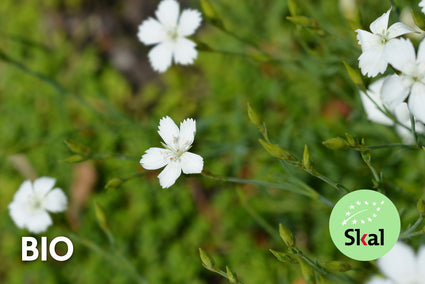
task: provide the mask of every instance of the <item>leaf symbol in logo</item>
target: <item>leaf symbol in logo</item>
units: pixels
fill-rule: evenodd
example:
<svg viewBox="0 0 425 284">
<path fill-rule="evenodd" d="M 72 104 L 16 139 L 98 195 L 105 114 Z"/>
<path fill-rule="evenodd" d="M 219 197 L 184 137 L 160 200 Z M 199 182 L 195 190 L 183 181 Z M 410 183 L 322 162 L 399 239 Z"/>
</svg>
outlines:
<svg viewBox="0 0 425 284">
<path fill-rule="evenodd" d="M 343 220 L 342 225 L 343 227 L 347 224 L 349 220 L 360 214 L 369 211 L 373 211 L 374 213 L 370 216 L 364 216 L 366 217 L 359 222 L 362 224 L 366 224 L 365 220 L 371 222 L 374 220 L 371 218 L 376 218 L 377 216 L 376 212 L 380 212 L 381 208 L 380 207 L 376 208 L 376 210 L 372 207 L 370 206 L 376 206 L 378 202 L 374 202 L 370 203 L 367 201 L 362 202 L 358 201 L 354 204 L 350 205 L 348 210 L 345 214 L 345 216 L 349 216 L 347 218 Z M 352 224 L 358 224 L 357 220 L 353 219 Z M 384 204 L 384 201 L 381 201 L 380 204 Z"/>
</svg>

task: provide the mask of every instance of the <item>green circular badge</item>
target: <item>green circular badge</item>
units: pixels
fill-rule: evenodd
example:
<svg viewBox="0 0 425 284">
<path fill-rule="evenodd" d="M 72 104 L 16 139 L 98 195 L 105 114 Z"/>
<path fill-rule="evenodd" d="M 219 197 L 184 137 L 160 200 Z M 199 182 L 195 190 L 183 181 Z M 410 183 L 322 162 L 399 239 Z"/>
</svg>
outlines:
<svg viewBox="0 0 425 284">
<path fill-rule="evenodd" d="M 330 234 L 333 241 L 336 246 L 342 253 L 351 258 L 356 260 L 365 261 L 373 260 L 383 256 L 393 248 L 400 234 L 400 219 L 399 214 L 396 208 L 389 198 L 382 194 L 372 190 L 357 190 L 346 195 L 337 202 L 332 211 L 329 224 Z"/>
</svg>

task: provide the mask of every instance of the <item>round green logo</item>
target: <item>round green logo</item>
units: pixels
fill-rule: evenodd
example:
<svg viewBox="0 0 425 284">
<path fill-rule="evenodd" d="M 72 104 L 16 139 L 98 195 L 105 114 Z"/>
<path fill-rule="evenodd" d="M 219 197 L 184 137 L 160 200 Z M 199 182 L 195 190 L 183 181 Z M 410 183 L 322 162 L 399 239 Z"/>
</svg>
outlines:
<svg viewBox="0 0 425 284">
<path fill-rule="evenodd" d="M 337 202 L 332 211 L 329 224 L 330 234 L 333 241 L 336 246 L 342 253 L 351 258 L 356 260 L 365 261 L 373 260 L 383 256 L 393 248 L 400 234 L 400 218 L 396 208 L 389 198 L 378 192 L 371 190 L 357 190 L 346 195 Z"/>
</svg>

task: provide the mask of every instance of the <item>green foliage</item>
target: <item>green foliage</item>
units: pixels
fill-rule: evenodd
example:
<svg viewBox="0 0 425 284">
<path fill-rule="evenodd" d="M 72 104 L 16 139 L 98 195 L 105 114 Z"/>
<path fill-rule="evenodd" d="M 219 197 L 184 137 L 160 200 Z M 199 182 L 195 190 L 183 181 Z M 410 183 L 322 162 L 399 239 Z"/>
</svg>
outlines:
<svg viewBox="0 0 425 284">
<path fill-rule="evenodd" d="M 132 23 L 124 4 L 99 3 L 115 21 L 121 19 L 126 30 L 131 24 L 131 32 L 118 39 L 112 34 L 94 34 L 80 38 L 87 27 L 105 28 L 98 10 L 87 16 L 92 6 L 81 0 L 18 1 L 2 0 L 0 7 L 0 71 L 0 151 L 1 155 L 0 202 L 0 283 L 226 283 L 227 279 L 233 283 L 291 283 L 302 277 L 313 283 L 346 283 L 347 278 L 328 278 L 328 270 L 347 271 L 345 275 L 358 282 L 368 279 L 375 270 L 367 263 L 357 263 L 359 269 L 348 270 L 343 257 L 332 244 L 327 229 L 331 206 L 349 189 L 377 188 L 385 193 L 395 202 L 412 245 L 417 247 L 425 237 L 411 229 L 419 217 L 414 203 L 424 193 L 425 153 L 415 146 L 403 146 L 393 128 L 370 123 L 362 110 L 357 87 L 370 83 L 359 75 L 356 68 L 360 52 L 352 26 L 364 27 L 388 9 L 389 3 L 381 1 L 360 1 L 353 20 L 344 18 L 335 1 L 237 1 L 213 0 L 192 1 L 193 7 L 201 8 L 208 19 L 195 39 L 206 44 L 193 66 L 174 66 L 162 75 L 154 74 L 146 60 L 147 50 L 136 38 L 137 23 Z M 45 235 L 50 239 L 63 234 L 74 241 L 75 251 L 70 261 L 64 264 L 51 261 L 27 263 L 20 262 L 20 237 L 30 235 L 27 231 L 18 229 L 10 219 L 7 207 L 25 176 L 21 167 L 7 158 L 15 154 L 23 154 L 39 176 L 53 176 L 70 199 L 69 213 L 54 215 L 54 224 Z M 182 176 L 170 190 L 161 190 L 156 172 L 143 173 L 138 161 L 146 149 L 159 145 L 161 139 L 156 130 L 159 119 L 168 114 L 177 122 L 189 117 L 197 118 L 197 132 L 192 151 L 203 156 L 207 170 L 218 175 L 265 181 L 263 183 L 221 182 L 197 176 Z M 108 48 L 113 42 L 119 51 L 127 42 L 143 60 L 130 73 L 142 74 L 137 81 L 116 66 Z M 282 251 L 277 224 L 293 229 L 291 239 L 286 231 L 286 241 L 315 259 L 311 263 Z M 201 267 L 197 250 L 200 246 L 216 257 L 217 265 L 200 256 L 205 267 L 226 267 L 220 279 Z M 316 259 L 328 263 L 328 267 L 314 266 Z M 419 213 L 423 215 L 423 202 L 418 204 Z M 151 16 L 137 13 L 137 20 Z M 88 184 L 85 191 L 79 192 L 81 184 Z M 423 17 L 413 14 L 419 24 Z M 158 1 L 151 1 L 152 12 Z M 88 167 L 95 172 L 90 177 Z M 378 146 L 395 144 L 390 148 Z"/>
</svg>

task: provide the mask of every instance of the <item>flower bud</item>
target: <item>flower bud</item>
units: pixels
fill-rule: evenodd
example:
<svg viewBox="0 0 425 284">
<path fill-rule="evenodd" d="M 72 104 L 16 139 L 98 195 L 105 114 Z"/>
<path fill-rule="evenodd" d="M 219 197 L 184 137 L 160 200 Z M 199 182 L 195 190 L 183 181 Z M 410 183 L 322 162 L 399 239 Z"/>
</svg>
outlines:
<svg viewBox="0 0 425 284">
<path fill-rule="evenodd" d="M 88 159 L 80 155 L 73 155 L 68 157 L 63 160 L 64 161 L 68 163 L 79 163 L 84 161 Z"/>
<path fill-rule="evenodd" d="M 278 145 L 267 142 L 261 139 L 259 139 L 260 142 L 266 151 L 271 155 L 282 160 L 296 161 L 294 160 L 296 160 L 291 153 L 286 150 L 285 150 Z"/>
<path fill-rule="evenodd" d="M 232 272 L 228 266 L 226 266 L 226 269 L 227 277 L 230 283 L 237 283 L 237 279 L 236 275 Z"/>
<path fill-rule="evenodd" d="M 200 0 L 202 10 L 207 19 L 214 25 L 219 28 L 224 29 L 224 25 L 222 21 L 219 17 L 216 11 L 209 0 Z"/>
<path fill-rule="evenodd" d="M 65 140 L 64 142 L 69 149 L 74 153 L 83 155 L 87 155 L 91 153 L 91 152 L 90 148 L 86 146 L 79 142 L 72 140 Z"/>
<path fill-rule="evenodd" d="M 120 187 L 123 184 L 123 180 L 120 178 L 114 178 L 110 180 L 109 180 L 105 186 L 103 187 L 106 189 L 116 189 Z"/>
<path fill-rule="evenodd" d="M 199 250 L 200 257 L 204 267 L 209 270 L 214 270 L 214 266 L 215 266 L 213 259 L 202 249 L 200 247 Z"/>
<path fill-rule="evenodd" d="M 311 156 L 307 145 L 306 144 L 304 149 L 303 156 L 303 166 L 308 170 L 312 170 L 313 167 L 312 164 Z"/>
<path fill-rule="evenodd" d="M 275 256 L 278 261 L 285 263 L 290 263 L 294 264 L 298 262 L 297 261 L 295 258 L 288 254 L 270 249 L 269 251 Z"/>
<path fill-rule="evenodd" d="M 279 224 L 279 230 L 280 236 L 287 246 L 292 248 L 296 246 L 296 241 L 294 237 L 292 232 L 286 227 L 281 224 Z"/>
<path fill-rule="evenodd" d="M 326 263 L 325 262 L 325 267 L 331 270 L 339 272 L 343 272 L 351 270 L 352 268 L 350 264 L 342 261 L 330 261 Z"/>
<path fill-rule="evenodd" d="M 322 143 L 323 145 L 330 149 L 337 150 L 344 150 L 349 149 L 349 145 L 344 139 L 340 137 L 335 137 L 337 138 L 333 138 L 323 141 Z"/>
<path fill-rule="evenodd" d="M 106 214 L 105 213 L 102 207 L 96 202 L 94 202 L 95 210 L 95 212 L 96 218 L 100 226 L 105 232 L 109 230 L 107 224 Z"/>
<path fill-rule="evenodd" d="M 417 209 L 419 213 L 422 217 L 425 217 L 425 201 L 423 199 L 419 199 L 417 203 Z"/>
<path fill-rule="evenodd" d="M 359 86 L 364 87 L 364 84 L 362 78 L 360 74 L 357 70 L 354 69 L 350 66 L 344 61 L 343 64 L 344 62 L 345 67 L 350 78 L 355 85 Z"/>
</svg>

